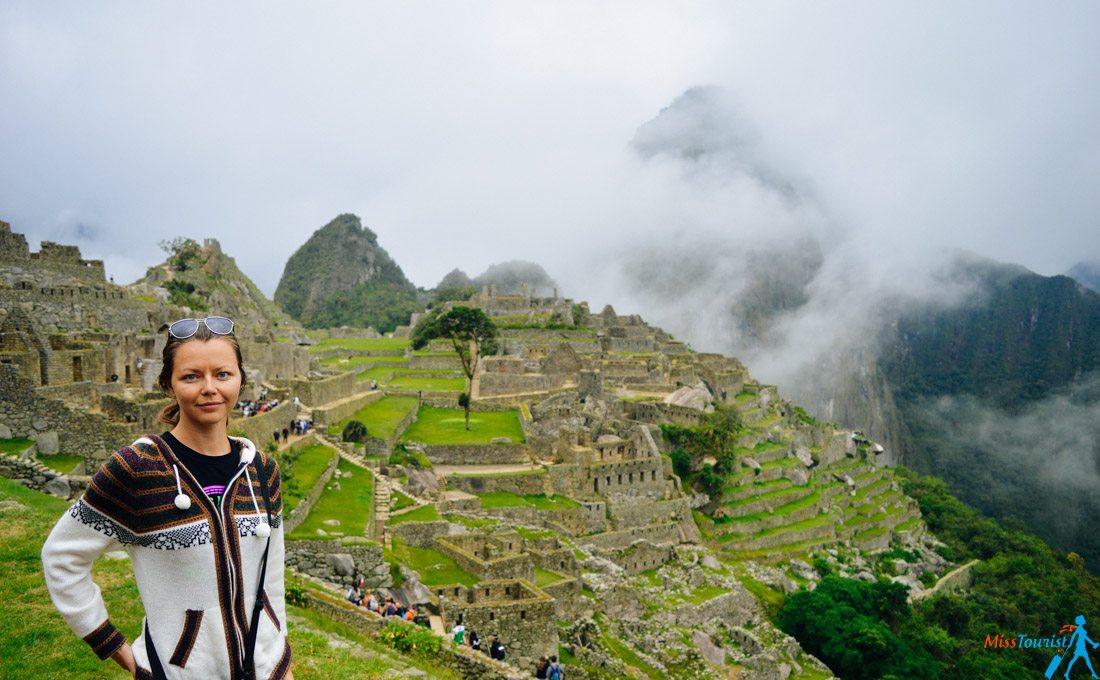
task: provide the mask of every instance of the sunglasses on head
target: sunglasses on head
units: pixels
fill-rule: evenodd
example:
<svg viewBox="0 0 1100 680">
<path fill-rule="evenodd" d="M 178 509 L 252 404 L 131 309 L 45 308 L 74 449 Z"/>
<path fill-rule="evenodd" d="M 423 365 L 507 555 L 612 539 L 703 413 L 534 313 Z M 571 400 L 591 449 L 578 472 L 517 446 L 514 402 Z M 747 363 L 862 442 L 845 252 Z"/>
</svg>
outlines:
<svg viewBox="0 0 1100 680">
<path fill-rule="evenodd" d="M 233 321 L 225 317 L 217 316 L 212 316 L 204 319 L 187 318 L 176 321 L 168 327 L 169 334 L 173 337 L 181 340 L 189 338 L 196 334 L 201 323 L 213 334 L 223 336 L 232 334 L 234 327 Z"/>
</svg>

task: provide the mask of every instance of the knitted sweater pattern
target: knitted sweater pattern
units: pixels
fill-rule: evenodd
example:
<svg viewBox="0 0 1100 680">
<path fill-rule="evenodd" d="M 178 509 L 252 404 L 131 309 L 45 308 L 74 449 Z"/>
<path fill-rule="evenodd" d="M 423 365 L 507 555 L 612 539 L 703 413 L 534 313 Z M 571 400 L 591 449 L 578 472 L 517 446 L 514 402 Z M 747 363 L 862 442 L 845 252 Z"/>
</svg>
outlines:
<svg viewBox="0 0 1100 680">
<path fill-rule="evenodd" d="M 257 527 L 267 520 L 262 501 L 257 514 L 254 498 L 262 498 L 259 475 L 265 480 L 270 503 L 271 531 L 268 566 L 261 603 L 266 614 L 259 618 L 254 666 L 257 678 L 283 678 L 290 667 L 291 653 L 286 639 L 283 576 L 284 552 L 281 483 L 277 462 L 244 438 L 238 438 L 243 458 L 255 456 L 228 484 L 220 506 L 215 506 L 161 438 L 151 434 L 114 453 L 93 477 L 87 490 L 58 521 L 43 547 L 42 556 L 47 586 L 56 607 L 76 634 L 87 642 L 101 659 L 109 658 L 127 641 L 111 622 L 98 587 L 90 577 L 92 561 L 105 551 L 125 549 L 130 556 L 146 616 L 142 629 L 152 640 L 167 678 L 232 678 L 240 673 L 252 608 L 256 602 L 260 561 L 268 540 L 257 536 Z M 151 676 L 145 633 L 132 642 L 139 678 Z M 190 506 L 182 510 L 173 502 L 180 491 L 191 499 Z"/>
</svg>

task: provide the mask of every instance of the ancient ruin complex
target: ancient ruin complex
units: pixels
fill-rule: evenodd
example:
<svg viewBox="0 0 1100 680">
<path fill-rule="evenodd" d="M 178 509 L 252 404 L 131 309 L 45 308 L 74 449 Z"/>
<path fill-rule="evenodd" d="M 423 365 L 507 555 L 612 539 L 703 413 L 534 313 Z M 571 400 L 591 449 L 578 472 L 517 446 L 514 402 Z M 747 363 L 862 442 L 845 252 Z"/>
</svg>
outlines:
<svg viewBox="0 0 1100 680">
<path fill-rule="evenodd" d="M 439 633 L 460 622 L 483 636 L 500 635 L 519 667 L 564 648 L 572 653 L 577 678 L 589 673 L 625 674 L 624 647 L 636 672 L 653 677 L 827 678 L 828 670 L 769 624 L 752 587 L 791 592 L 819 578 L 807 563 L 811 554 L 831 562 L 843 575 L 873 580 L 871 554 L 892 544 L 906 545 L 926 561 L 907 565 L 896 577 L 918 594 L 920 574 L 945 570 L 930 549 L 917 506 L 875 462 L 881 447 L 853 432 L 816 420 L 780 397 L 776 387 L 757 383 L 737 359 L 698 352 L 640 319 L 557 296 L 501 295 L 487 287 L 462 304 L 480 307 L 500 325 L 500 353 L 480 358 L 470 390 L 475 415 L 501 414 L 518 422 L 518 433 L 481 442 L 434 440 L 416 427 L 433 412 L 456 408 L 457 356 L 441 341 L 418 353 L 400 342 L 408 326 L 370 350 L 340 345 L 340 338 L 377 338 L 373 332 L 332 331 L 332 345 L 310 351 L 284 335 L 300 338 L 297 330 L 261 326 L 240 334 L 253 391 L 265 388 L 284 402 L 270 413 L 232 420 L 230 427 L 263 444 L 296 413 L 288 402 L 296 396 L 323 433 L 320 440 L 340 450 L 287 522 L 290 535 L 317 503 L 340 486 L 338 462 L 369 471 L 375 489 L 362 535 L 345 535 L 331 526 L 288 543 L 288 566 L 338 588 L 364 575 L 370 587 L 390 587 L 427 613 Z M 76 248 L 48 243 L 32 254 L 24 238 L 0 221 L 0 437 L 33 439 L 38 454 L 69 453 L 85 459 L 71 477 L 73 494 L 80 489 L 80 478 L 115 448 L 152 429 L 165 398 L 154 389 L 164 339 L 160 325 L 195 312 L 169 303 L 157 289 L 130 289 L 105 281 L 102 263 L 82 260 Z M 736 414 L 736 465 L 719 492 L 709 495 L 690 490 L 674 471 L 668 426 L 703 427 L 715 412 Z M 349 418 L 387 404 L 401 406 L 389 429 L 371 424 L 366 443 L 335 442 L 332 437 Z M 395 554 L 426 555 L 468 577 L 466 582 L 440 583 L 404 564 L 385 563 Z M 339 601 L 323 605 L 352 618 L 372 618 Z M 9 463 L 8 476 L 32 475 Z"/>
</svg>

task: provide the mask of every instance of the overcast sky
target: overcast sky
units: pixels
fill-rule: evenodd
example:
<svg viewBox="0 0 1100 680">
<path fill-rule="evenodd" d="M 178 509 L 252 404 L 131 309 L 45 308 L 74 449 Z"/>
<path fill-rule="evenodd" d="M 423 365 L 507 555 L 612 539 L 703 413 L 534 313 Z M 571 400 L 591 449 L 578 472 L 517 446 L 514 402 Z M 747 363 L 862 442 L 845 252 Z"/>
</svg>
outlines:
<svg viewBox="0 0 1100 680">
<path fill-rule="evenodd" d="M 776 228 L 767 211 L 711 178 L 644 158 L 631 143 L 637 131 L 692 86 L 717 86 L 729 96 L 729 112 L 767 165 L 814 197 L 808 216 L 886 263 L 898 253 L 930 245 L 958 247 L 1054 275 L 1100 252 L 1100 2 L 743 3 L 566 2 L 250 3 L 47 2 L 5 0 L 0 9 L 0 215 L 30 239 L 77 243 L 86 257 L 103 259 L 118 282 L 130 282 L 163 257 L 157 242 L 177 236 L 215 237 L 269 296 L 289 255 L 315 230 L 343 211 L 359 214 L 416 285 L 430 287 L 456 265 L 474 276 L 491 263 L 514 259 L 538 260 L 575 297 L 615 303 L 613 288 L 587 288 L 588 278 L 639 234 L 688 238 L 739 223 L 729 238 Z"/>
</svg>

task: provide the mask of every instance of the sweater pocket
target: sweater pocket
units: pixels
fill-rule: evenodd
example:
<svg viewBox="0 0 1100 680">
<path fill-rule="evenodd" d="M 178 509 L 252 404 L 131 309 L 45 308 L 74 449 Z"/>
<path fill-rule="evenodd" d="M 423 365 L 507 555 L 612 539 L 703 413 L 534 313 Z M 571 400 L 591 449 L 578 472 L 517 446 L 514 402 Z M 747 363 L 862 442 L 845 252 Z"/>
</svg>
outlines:
<svg viewBox="0 0 1100 680">
<path fill-rule="evenodd" d="M 262 591 L 263 604 L 263 608 L 269 618 L 277 630 L 281 631 L 281 626 L 274 609 L 267 595 L 266 590 Z"/>
<path fill-rule="evenodd" d="M 185 613 L 185 619 L 180 638 L 169 661 L 170 664 L 184 668 L 197 639 L 203 615 L 203 610 L 193 610 L 187 609 Z"/>
</svg>

